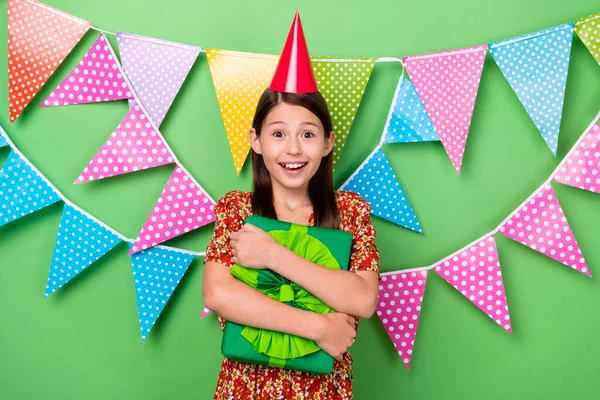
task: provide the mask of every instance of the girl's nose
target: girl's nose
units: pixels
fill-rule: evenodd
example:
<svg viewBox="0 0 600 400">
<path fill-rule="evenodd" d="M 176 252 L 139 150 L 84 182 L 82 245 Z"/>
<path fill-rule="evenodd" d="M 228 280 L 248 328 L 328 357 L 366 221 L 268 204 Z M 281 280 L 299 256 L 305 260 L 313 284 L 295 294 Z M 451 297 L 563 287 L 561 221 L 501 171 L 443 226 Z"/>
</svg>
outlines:
<svg viewBox="0 0 600 400">
<path fill-rule="evenodd" d="M 301 152 L 301 147 L 299 141 L 297 137 L 290 136 L 287 141 L 286 144 L 286 153 L 292 155 L 300 154 Z"/>
</svg>

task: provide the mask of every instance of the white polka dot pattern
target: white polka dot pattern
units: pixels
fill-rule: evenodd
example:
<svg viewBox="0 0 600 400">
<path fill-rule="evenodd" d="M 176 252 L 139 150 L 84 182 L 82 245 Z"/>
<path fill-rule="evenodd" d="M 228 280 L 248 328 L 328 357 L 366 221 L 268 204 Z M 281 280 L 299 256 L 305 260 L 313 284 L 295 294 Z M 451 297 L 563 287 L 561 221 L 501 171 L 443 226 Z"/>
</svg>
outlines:
<svg viewBox="0 0 600 400">
<path fill-rule="evenodd" d="M 45 297 L 49 296 L 117 245 L 121 241 L 116 234 L 71 206 L 65 203 L 60 223 L 46 287 Z"/>
<path fill-rule="evenodd" d="M 155 132 L 148 117 L 136 103 L 90 162 L 75 182 L 77 183 L 95 180 L 168 164 L 173 163 L 174 159 L 159 133 Z"/>
<path fill-rule="evenodd" d="M 41 107 L 58 106 L 119 100 L 133 97 L 131 92 L 121 73 L 109 47 L 110 45 L 104 35 L 101 34 L 78 65 L 49 96 L 41 105 Z"/>
<path fill-rule="evenodd" d="M 428 114 L 457 173 L 460 173 L 468 133 L 471 121 L 487 49 L 487 45 L 463 49 L 404 58 L 403 63 Z"/>
<path fill-rule="evenodd" d="M 575 27 L 575 31 L 595 59 L 600 65 L 600 13 L 598 13 L 581 19 L 576 22 Z"/>
<path fill-rule="evenodd" d="M 160 315 L 195 256 L 171 250 L 159 246 L 131 256 L 141 334 L 144 341 Z"/>
<path fill-rule="evenodd" d="M 507 40 L 490 44 L 490 51 L 494 59 L 526 110 L 532 119 L 552 153 L 556 155 L 561 118 L 573 35 L 573 22 L 563 26 L 546 29 L 541 31 Z"/>
<path fill-rule="evenodd" d="M 129 254 L 141 251 L 215 221 L 214 210 L 214 202 L 207 194 L 204 189 L 200 186 L 184 171 L 177 166 L 169 181 L 165 187 L 151 213 L 144 225 Z"/>
<path fill-rule="evenodd" d="M 515 214 L 500 227 L 499 232 L 537 251 L 589 276 L 591 274 L 577 242 L 559 203 L 555 193 L 550 184 L 548 184 L 537 192 L 535 196 L 518 210 Z"/>
<path fill-rule="evenodd" d="M 91 26 L 91 23 L 57 10 L 45 5 L 41 8 L 35 0 L 8 0 L 8 58 L 10 122 L 13 123 L 42 87 Z"/>
<path fill-rule="evenodd" d="M 47 183 L 20 157 L 13 151 L 11 151 L 2 169 L 4 173 L 0 178 L 0 227 L 24 216 L 32 213 L 61 200 L 61 199 Z"/>
<path fill-rule="evenodd" d="M 376 311 L 405 366 L 408 371 L 410 366 L 423 298 L 427 277 L 427 271 L 411 272 L 404 273 L 399 270 L 397 273 L 381 276 L 379 288 L 379 297 Z"/>
<path fill-rule="evenodd" d="M 588 131 L 584 133 L 584 137 L 570 155 L 566 159 L 561 162 L 561 166 L 558 172 L 554 176 L 552 180 L 592 192 L 600 192 L 600 126 L 596 122 Z"/>
<path fill-rule="evenodd" d="M 117 31 L 118 44 L 123 68 L 139 99 L 156 125 L 160 126 L 163 120 L 187 76 L 199 53 L 200 49 L 175 43 Z"/>
<path fill-rule="evenodd" d="M 203 309 L 201 316 L 201 318 L 205 318 L 206 316 L 212 312 L 212 311 L 204 306 Z"/>
<path fill-rule="evenodd" d="M 485 237 L 453 257 L 435 266 L 434 270 L 451 285 L 508 332 L 512 334 L 512 329 L 496 245 L 494 235 Z"/>
</svg>

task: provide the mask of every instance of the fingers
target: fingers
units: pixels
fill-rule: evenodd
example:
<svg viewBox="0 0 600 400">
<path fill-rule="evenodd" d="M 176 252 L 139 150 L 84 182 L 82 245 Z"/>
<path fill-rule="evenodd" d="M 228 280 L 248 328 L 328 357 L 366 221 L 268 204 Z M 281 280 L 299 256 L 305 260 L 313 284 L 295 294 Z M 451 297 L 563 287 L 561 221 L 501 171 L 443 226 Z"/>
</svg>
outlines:
<svg viewBox="0 0 600 400">
<path fill-rule="evenodd" d="M 352 326 L 354 327 L 355 325 L 356 320 L 355 319 L 353 316 L 347 315 L 346 317 L 346 321 Z"/>
<path fill-rule="evenodd" d="M 248 232 L 259 232 L 263 230 L 249 223 L 247 223 L 243 225 L 243 229 Z"/>
</svg>

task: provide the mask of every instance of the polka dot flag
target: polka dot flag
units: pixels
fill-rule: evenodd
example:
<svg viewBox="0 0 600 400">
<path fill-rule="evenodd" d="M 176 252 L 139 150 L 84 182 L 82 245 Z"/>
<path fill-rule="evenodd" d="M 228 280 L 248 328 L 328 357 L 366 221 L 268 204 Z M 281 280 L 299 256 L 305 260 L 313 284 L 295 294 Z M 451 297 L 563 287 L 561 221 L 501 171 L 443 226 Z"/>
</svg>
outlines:
<svg viewBox="0 0 600 400">
<path fill-rule="evenodd" d="M 169 181 L 165 187 L 151 213 L 144 225 L 129 254 L 138 252 L 188 232 L 215 221 L 214 208 L 215 202 L 200 185 L 180 167 L 176 167 Z"/>
<path fill-rule="evenodd" d="M 161 135 L 153 127 L 149 118 L 136 103 L 86 167 L 74 183 L 78 183 L 100 179 L 154 167 L 174 163 L 173 158 Z"/>
<path fill-rule="evenodd" d="M 406 196 L 399 183 L 386 157 L 381 148 L 380 148 L 370 156 L 339 189 L 352 191 L 362 196 L 370 205 L 372 209 L 372 214 L 420 233 L 424 232 L 423 231 Z"/>
<path fill-rule="evenodd" d="M 600 65 L 600 13 L 598 13 L 578 20 L 575 24 L 575 31 L 595 59 Z"/>
<path fill-rule="evenodd" d="M 156 125 L 160 126 L 201 50 L 199 48 L 123 32 L 117 32 L 117 39 L 123 68 L 139 99 Z"/>
<path fill-rule="evenodd" d="M 49 296 L 121 242 L 118 236 L 106 227 L 70 205 L 65 204 L 60 222 L 46 289 L 45 297 Z"/>
<path fill-rule="evenodd" d="M 133 97 L 128 85 L 125 80 L 103 32 L 97 39 L 80 62 L 52 93 L 43 102 L 40 107 L 58 106 L 120 100 Z"/>
<path fill-rule="evenodd" d="M 499 230 L 502 234 L 566 265 L 591 277 L 591 274 L 577 242 L 559 203 L 555 193 L 550 184 L 548 184 L 537 192 L 527 203 L 519 208 L 516 213 L 501 226 Z"/>
<path fill-rule="evenodd" d="M 428 114 L 457 173 L 460 173 L 466 143 L 487 49 L 487 45 L 403 58 L 403 63 Z"/>
<path fill-rule="evenodd" d="M 423 298 L 427 277 L 427 271 L 409 272 L 399 271 L 391 274 L 382 274 L 379 287 L 379 297 L 376 311 L 405 366 L 408 371 L 410 367 L 416 334 Z"/>
<path fill-rule="evenodd" d="M 589 191 L 593 192 L 600 193 L 600 126 L 596 122 L 588 131 L 584 133 L 584 137 L 569 156 L 561 163 L 561 167 L 553 177 L 554 181 Z"/>
<path fill-rule="evenodd" d="M 205 318 L 206 316 L 212 312 L 212 311 L 205 306 L 204 306 L 201 314 L 201 318 Z"/>
<path fill-rule="evenodd" d="M 561 118 L 573 35 L 573 22 L 564 25 L 547 29 L 526 35 L 490 44 L 490 50 L 494 59 L 541 134 L 552 153 L 556 155 Z"/>
<path fill-rule="evenodd" d="M 3 134 L 0 133 L 0 148 L 8 146 L 8 143 L 6 139 Z"/>
<path fill-rule="evenodd" d="M 440 140 L 426 111 L 412 83 L 407 79 L 403 77 L 399 83 L 392 104 L 384 130 L 385 134 L 384 139 L 384 143 L 401 143 L 425 141 L 436 141 Z"/>
<path fill-rule="evenodd" d="M 92 25 L 88 22 L 33 0 L 8 0 L 8 52 L 9 100 L 10 122 L 14 122 L 28 104 Z"/>
<path fill-rule="evenodd" d="M 469 247 L 464 249 L 449 259 L 439 263 L 433 269 L 439 275 L 508 332 L 512 334 L 512 329 L 505 292 L 495 240 L 492 234 L 481 239 Z"/>
<path fill-rule="evenodd" d="M 161 247 L 155 247 L 131 256 L 135 288 L 142 341 L 146 339 L 152 328 L 193 260 L 193 255 L 180 252 Z"/>
<path fill-rule="evenodd" d="M 0 178 L 0 227 L 31 213 L 32 213 L 61 200 L 57 194 L 36 171 L 35 171 L 18 155 L 12 150 L 2 169 L 4 173 Z"/>
</svg>

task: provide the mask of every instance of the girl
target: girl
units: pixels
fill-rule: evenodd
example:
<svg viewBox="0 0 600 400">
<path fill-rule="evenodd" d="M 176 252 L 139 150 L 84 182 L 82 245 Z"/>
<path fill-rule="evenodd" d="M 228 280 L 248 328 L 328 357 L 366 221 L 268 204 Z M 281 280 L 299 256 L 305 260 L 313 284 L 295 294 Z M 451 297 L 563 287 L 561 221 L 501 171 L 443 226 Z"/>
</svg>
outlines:
<svg viewBox="0 0 600 400">
<path fill-rule="evenodd" d="M 221 198 L 214 208 L 216 216 L 215 231 L 206 251 L 203 287 L 204 305 L 218 314 L 222 329 L 226 319 L 245 325 L 289 333 L 311 339 L 335 359 L 333 373 L 320 375 L 223 359 L 214 399 L 352 399 L 352 357 L 346 352 L 353 343 L 358 326 L 358 318 L 368 318 L 375 312 L 378 290 L 379 255 L 375 243 L 375 233 L 370 217 L 370 206 L 361 197 L 350 192 L 334 192 L 332 180 L 332 152 L 335 136 L 325 100 L 317 90 L 298 15 L 297 14 L 272 83 L 259 100 L 249 136 L 252 154 L 253 192 L 232 191 Z M 243 222 L 251 213 L 288 222 L 345 230 L 353 235 L 349 271 L 327 269 L 304 259 L 277 243 L 263 230 Z M 234 278 L 227 269 L 235 263 L 251 268 L 268 268 L 305 288 L 338 312 L 324 315 L 298 309 L 270 298 Z"/>
</svg>

